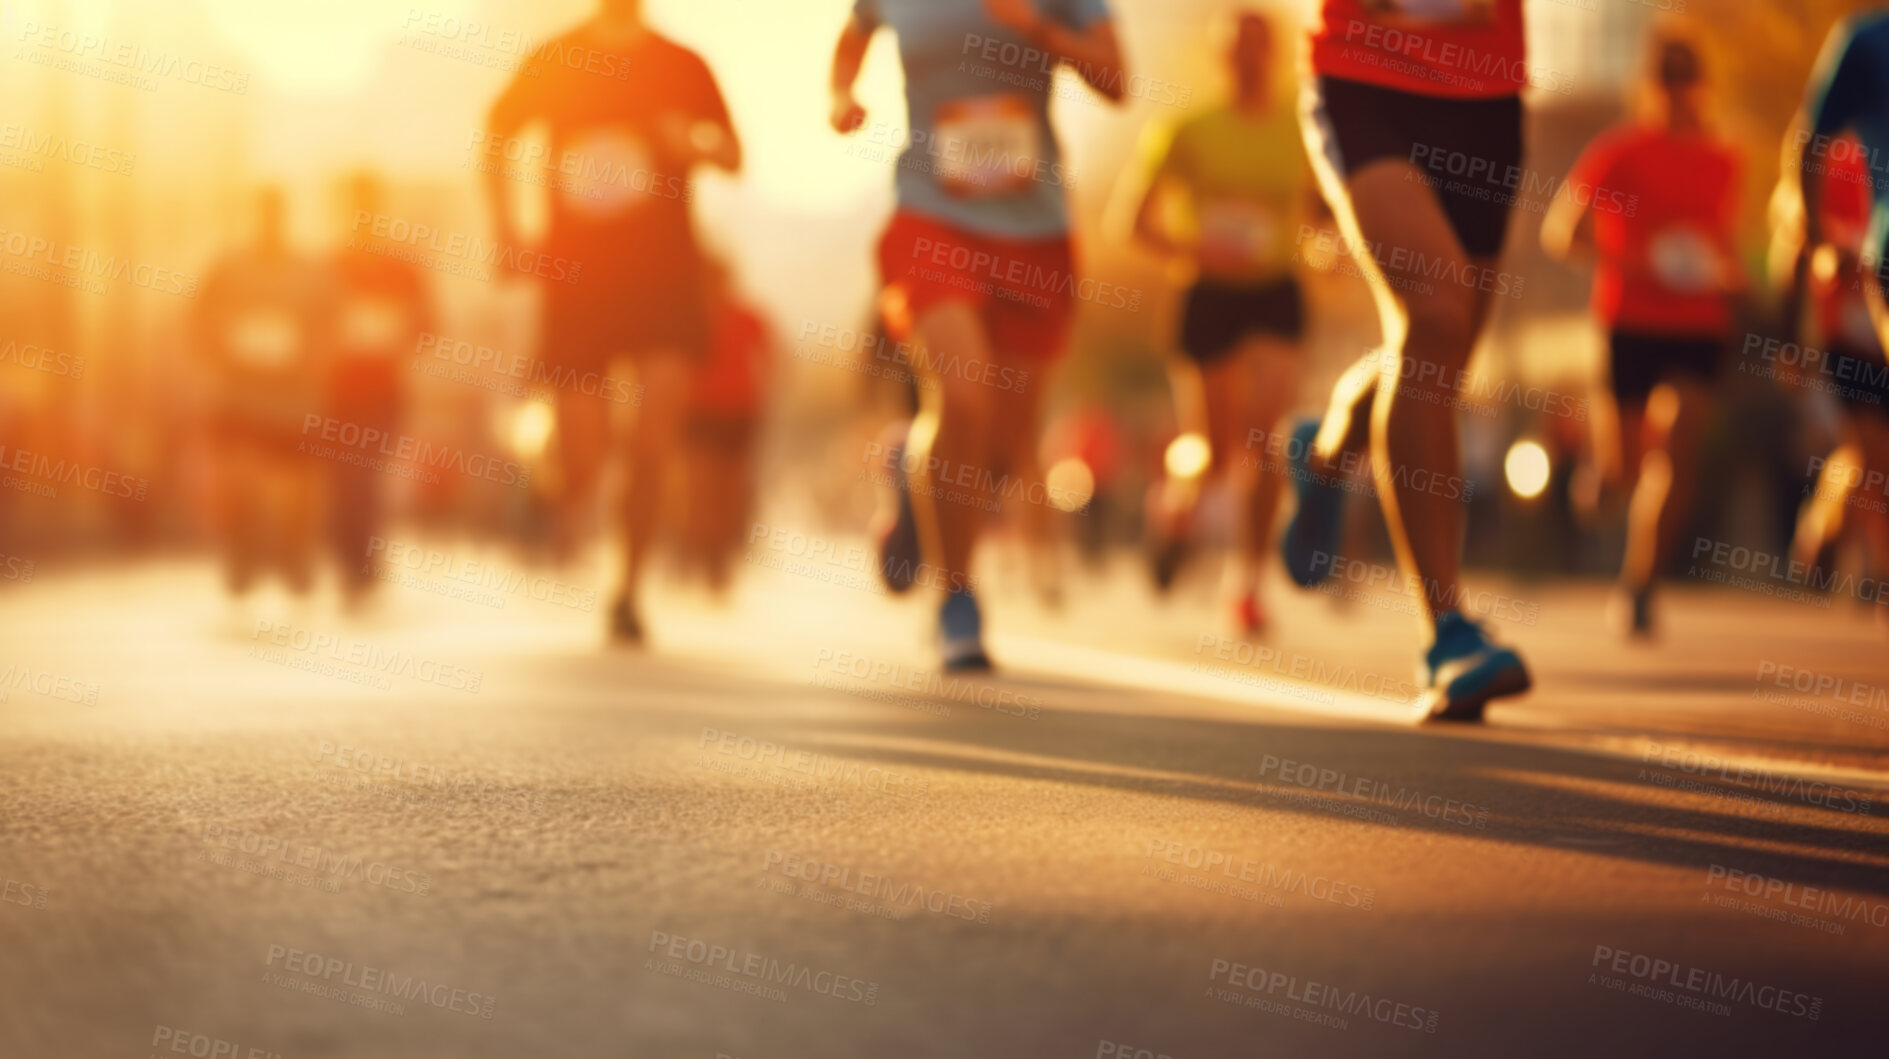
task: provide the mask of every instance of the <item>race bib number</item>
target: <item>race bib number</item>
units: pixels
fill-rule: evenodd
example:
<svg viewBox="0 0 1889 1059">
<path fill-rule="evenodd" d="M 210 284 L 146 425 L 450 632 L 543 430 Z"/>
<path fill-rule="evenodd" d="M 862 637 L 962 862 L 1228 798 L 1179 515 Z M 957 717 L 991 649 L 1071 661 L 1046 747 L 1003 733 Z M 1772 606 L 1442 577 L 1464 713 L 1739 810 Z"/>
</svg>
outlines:
<svg viewBox="0 0 1889 1059">
<path fill-rule="evenodd" d="M 940 107 L 934 119 L 935 174 L 948 193 L 964 198 L 993 198 L 1017 195 L 1029 190 L 1044 152 L 1041 128 L 1033 109 L 1022 96 L 1000 95 L 951 101 Z"/>
<path fill-rule="evenodd" d="M 405 306 L 397 299 L 372 296 L 352 299 L 344 306 L 340 322 L 342 343 L 352 351 L 391 355 L 407 336 L 409 329 L 408 315 Z"/>
<path fill-rule="evenodd" d="M 1649 260 L 1653 273 L 1665 287 L 1678 294 L 1705 294 L 1721 289 L 1719 257 L 1711 241 L 1698 231 L 1688 227 L 1675 227 L 1664 230 L 1654 237 L 1649 246 Z"/>
<path fill-rule="evenodd" d="M 239 315 L 226 329 L 225 340 L 233 359 L 242 366 L 258 370 L 279 370 L 293 365 L 301 356 L 303 349 L 302 329 L 294 317 L 284 311 L 256 310 Z"/>
<path fill-rule="evenodd" d="M 1246 268 L 1264 260 L 1274 247 L 1279 231 L 1278 216 L 1264 204 L 1251 199 L 1229 196 L 1205 199 L 1200 206 L 1200 255 L 1204 265 L 1234 269 Z"/>
<path fill-rule="evenodd" d="M 649 203 L 654 180 L 654 155 L 644 138 L 625 127 L 610 127 L 582 132 L 564 144 L 556 169 L 559 199 L 568 212 L 594 222 L 614 221 L 629 215 Z"/>
</svg>

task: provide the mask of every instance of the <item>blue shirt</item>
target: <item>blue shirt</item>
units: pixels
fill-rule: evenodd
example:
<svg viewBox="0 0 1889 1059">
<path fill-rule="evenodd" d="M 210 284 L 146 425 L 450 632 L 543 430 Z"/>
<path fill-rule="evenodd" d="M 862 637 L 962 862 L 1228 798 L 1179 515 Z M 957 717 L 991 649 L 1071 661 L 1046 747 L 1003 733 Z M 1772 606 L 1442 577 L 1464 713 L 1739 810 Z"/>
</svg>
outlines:
<svg viewBox="0 0 1889 1059">
<path fill-rule="evenodd" d="M 1869 246 L 1880 253 L 1889 237 L 1889 13 L 1856 16 L 1833 27 L 1813 74 L 1807 106 L 1813 137 L 1812 149 L 1845 131 L 1854 131 L 1864 146 L 1875 204 Z"/>
<path fill-rule="evenodd" d="M 893 141 L 904 145 L 896 177 L 898 209 L 920 213 L 968 231 L 1016 239 L 1050 238 L 1068 231 L 1065 188 L 1071 182 L 1048 119 L 1048 100 L 1057 62 L 1041 48 L 987 18 L 982 0 L 855 0 L 854 14 L 867 26 L 887 26 L 895 32 L 906 80 L 907 132 Z M 1034 0 L 1041 14 L 1079 32 L 1110 16 L 1106 0 Z M 861 135 L 876 135 L 871 124 Z"/>
</svg>

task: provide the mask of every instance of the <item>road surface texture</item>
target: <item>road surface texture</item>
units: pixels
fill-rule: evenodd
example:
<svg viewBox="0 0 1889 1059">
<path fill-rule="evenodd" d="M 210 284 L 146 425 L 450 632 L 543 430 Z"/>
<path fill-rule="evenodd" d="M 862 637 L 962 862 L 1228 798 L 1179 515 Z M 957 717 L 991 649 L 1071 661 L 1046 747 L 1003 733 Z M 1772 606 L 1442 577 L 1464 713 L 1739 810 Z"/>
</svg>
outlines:
<svg viewBox="0 0 1889 1059">
<path fill-rule="evenodd" d="M 1249 643 L 1227 635 L 1203 591 L 1155 601 L 1133 568 L 1075 577 L 1060 611 L 993 592 L 989 618 L 1002 677 L 953 682 L 929 672 L 924 606 L 876 593 L 854 559 L 769 534 L 755 544 L 727 609 L 673 586 L 658 591 L 649 652 L 605 649 L 596 588 L 472 546 L 432 540 L 390 561 L 378 605 L 353 617 L 325 597 L 221 599 L 211 564 L 182 560 L 51 571 L 0 595 L 0 879 L 0 1055 L 30 1059 L 157 1056 L 903 1059 L 907 1057 L 1880 1056 L 1889 1038 L 1889 755 L 1889 639 L 1871 618 L 1868 587 L 1809 602 L 1738 588 L 1683 587 L 1665 598 L 1666 635 L 1656 647 L 1624 647 L 1607 634 L 1601 588 L 1476 583 L 1497 632 L 1528 650 L 1539 690 L 1476 727 L 1421 727 L 1408 722 L 1415 634 L 1405 601 L 1361 574 L 1327 596 L 1279 594 L 1272 634 Z"/>
</svg>

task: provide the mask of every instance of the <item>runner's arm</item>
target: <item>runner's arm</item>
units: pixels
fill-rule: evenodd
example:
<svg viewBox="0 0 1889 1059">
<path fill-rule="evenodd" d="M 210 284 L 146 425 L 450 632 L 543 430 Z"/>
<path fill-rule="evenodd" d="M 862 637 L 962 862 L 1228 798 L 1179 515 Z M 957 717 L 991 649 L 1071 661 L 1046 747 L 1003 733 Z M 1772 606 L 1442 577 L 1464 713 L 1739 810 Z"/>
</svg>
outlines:
<svg viewBox="0 0 1889 1059">
<path fill-rule="evenodd" d="M 868 15 L 856 9 L 842 30 L 835 48 L 830 75 L 830 121 L 834 129 L 843 134 L 854 132 L 864 124 L 866 113 L 854 95 L 854 88 L 872 37 L 878 26 Z"/>
<path fill-rule="evenodd" d="M 1093 6 L 1102 14 L 1089 20 L 1083 28 L 1077 29 L 1043 15 L 1031 0 L 984 0 L 987 14 L 994 21 L 1026 38 L 1062 63 L 1069 65 L 1097 92 L 1115 103 L 1125 98 L 1125 63 L 1113 22 L 1099 2 Z"/>
<path fill-rule="evenodd" d="M 515 78 L 488 113 L 482 150 L 515 136 L 532 120 L 538 116 L 536 103 L 531 97 L 527 78 L 521 74 Z M 514 246 L 518 241 L 511 214 L 503 162 L 505 152 L 501 149 L 495 154 L 487 153 L 483 165 L 478 165 L 488 207 L 491 212 L 496 238 L 501 246 Z"/>
<path fill-rule="evenodd" d="M 1541 241 L 1544 251 L 1557 260 L 1567 262 L 1592 253 L 1595 247 L 1594 222 L 1591 204 L 1599 198 L 1598 189 L 1606 184 L 1614 153 L 1610 148 L 1610 138 L 1603 138 L 1590 145 L 1576 161 L 1543 220 Z M 1588 190 L 1584 196 L 1577 191 L 1583 188 Z"/>
</svg>

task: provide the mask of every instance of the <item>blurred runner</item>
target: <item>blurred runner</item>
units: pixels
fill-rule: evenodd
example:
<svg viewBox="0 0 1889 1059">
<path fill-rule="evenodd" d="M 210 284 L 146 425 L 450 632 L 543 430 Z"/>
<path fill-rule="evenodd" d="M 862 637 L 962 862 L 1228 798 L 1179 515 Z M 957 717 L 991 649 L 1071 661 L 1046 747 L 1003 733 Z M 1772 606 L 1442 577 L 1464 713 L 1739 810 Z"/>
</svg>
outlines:
<svg viewBox="0 0 1889 1059">
<path fill-rule="evenodd" d="M 1851 340 L 1848 363 L 1836 365 L 1855 373 L 1862 401 L 1848 401 L 1857 473 L 1889 470 L 1889 429 L 1884 428 L 1880 402 L 1889 403 L 1889 385 L 1885 385 L 1883 349 L 1889 347 L 1889 307 L 1884 288 L 1889 281 L 1889 175 L 1882 160 L 1889 156 L 1889 12 L 1879 11 L 1847 18 L 1832 28 L 1810 82 L 1794 164 L 1785 166 L 1786 188 L 1793 184 L 1803 231 L 1798 267 L 1814 274 L 1820 261 L 1845 276 L 1843 208 L 1826 200 L 1844 193 L 1821 175 L 1846 163 L 1846 139 L 1862 149 L 1848 160 L 1852 177 L 1859 164 L 1870 196 L 1869 216 L 1854 274 L 1875 327 L 1876 345 L 1866 352 Z M 1840 508 L 1809 513 L 1817 520 L 1807 542 L 1800 522 L 1800 538 L 1805 548 L 1833 540 Z M 1851 490 L 1840 480 L 1828 483 L 1841 504 L 1850 500 Z M 1826 479 L 1841 472 L 1834 454 L 1826 468 Z M 1825 501 L 1824 483 L 1819 483 L 1817 498 Z"/>
<path fill-rule="evenodd" d="M 432 314 L 426 282 L 415 265 L 382 252 L 360 225 L 350 223 L 354 241 L 336 255 L 330 266 L 337 314 L 334 321 L 333 352 L 326 380 L 326 406 L 329 416 L 393 437 L 399 436 L 406 400 L 405 375 L 420 336 L 432 330 Z M 369 539 L 384 532 L 388 476 L 373 468 L 337 462 L 329 470 L 329 535 L 350 604 L 357 604 L 375 581 L 368 555 Z M 378 177 L 364 172 L 350 179 L 346 191 L 346 216 L 350 219 L 384 214 L 384 189 Z"/>
<path fill-rule="evenodd" d="M 1879 475 L 1889 468 L 1889 373 L 1867 300 L 1865 264 L 1872 200 L 1871 175 L 1860 140 L 1847 134 L 1831 141 L 1817 172 L 1824 244 L 1813 252 L 1806 245 L 1801 199 L 1788 170 L 1794 164 L 1800 124 L 1787 141 L 1786 177 L 1773 204 L 1778 215 L 1773 253 L 1778 275 L 1787 281 L 1787 320 L 1802 329 L 1802 356 L 1775 358 L 1780 382 L 1831 395 L 1843 409 L 1840 443 L 1824 459 L 1818 481 L 1801 509 L 1792 548 L 1792 559 L 1808 568 L 1828 567 L 1845 532 L 1859 521 L 1868 536 L 1870 566 L 1876 572 L 1889 568 L 1889 521 L 1857 495 L 1873 470 Z"/>
<path fill-rule="evenodd" d="M 939 616 L 944 664 L 951 670 L 988 669 L 979 604 L 970 588 L 973 551 L 999 491 L 1027 506 L 1045 494 L 1035 452 L 1041 383 L 1006 387 L 988 365 L 1028 369 L 1035 380 L 1064 350 L 1075 290 L 1061 154 L 1048 120 L 1048 98 L 1056 66 L 1067 64 L 1111 101 L 1123 96 L 1122 61 L 1106 0 L 858 0 L 839 38 L 832 69 L 832 125 L 843 134 L 859 129 L 867 116 L 852 92 L 872 35 L 883 25 L 895 31 L 906 81 L 908 146 L 897 165 L 898 208 L 879 246 L 885 313 L 895 339 L 915 339 L 922 348 L 922 410 L 901 453 L 910 483 L 913 536 L 945 597 Z M 917 557 L 884 550 L 894 570 L 920 568 Z M 1025 519 L 1047 518 L 1047 512 L 1024 511 Z M 905 536 L 894 523 L 888 543 Z"/>
<path fill-rule="evenodd" d="M 727 586 L 730 560 L 741 544 L 753 498 L 756 447 L 764 408 L 763 393 L 772 343 L 767 321 L 742 299 L 725 264 L 710 259 L 707 263 L 712 325 L 711 355 L 693 378 L 686 438 L 687 498 L 683 547 L 693 563 L 702 569 L 712 590 L 719 595 Z"/>
<path fill-rule="evenodd" d="M 255 197 L 255 239 L 213 265 L 196 305 L 196 341 L 211 365 L 215 388 L 212 428 L 219 455 L 219 522 L 223 531 L 223 568 L 230 593 L 243 596 L 262 573 L 279 572 L 299 596 L 314 585 L 315 535 L 319 526 L 319 465 L 309 452 L 304 427 L 310 413 L 321 413 L 321 362 L 331 302 L 321 267 L 289 247 L 282 190 L 270 186 Z"/>
<path fill-rule="evenodd" d="M 1735 321 L 1734 298 L 1745 290 L 1745 278 L 1735 247 L 1743 163 L 1734 147 L 1711 133 L 1704 113 L 1706 89 L 1700 55 L 1691 42 L 1662 36 L 1652 48 L 1650 114 L 1600 136 L 1578 159 L 1543 226 L 1543 247 L 1564 261 L 1586 252 L 1597 258 L 1592 308 L 1610 334 L 1610 375 L 1618 429 L 1617 448 L 1602 464 L 1630 493 L 1628 543 L 1616 606 L 1623 629 L 1637 638 L 1653 634 L 1651 602 L 1655 582 L 1691 515 L 1701 441 Z"/>
<path fill-rule="evenodd" d="M 1225 579 L 1236 622 L 1246 632 L 1258 631 L 1267 621 L 1259 589 L 1283 482 L 1269 462 L 1243 458 L 1253 431 L 1269 435 L 1297 397 L 1304 312 L 1302 294 L 1292 272 L 1294 241 L 1312 185 L 1295 110 L 1274 91 L 1275 39 L 1269 18 L 1251 11 L 1240 14 L 1229 57 L 1234 98 L 1147 138 L 1146 189 L 1134 217 L 1134 235 L 1142 244 L 1175 262 L 1194 280 L 1185 297 L 1178 345 L 1185 358 L 1167 358 L 1181 435 L 1170 449 L 1168 476 L 1149 514 L 1157 585 L 1167 589 L 1188 546 L 1208 468 L 1198 468 L 1200 445 L 1205 442 L 1212 472 L 1226 481 L 1236 515 L 1236 556 Z M 1187 223 L 1177 227 L 1164 219 L 1174 198 L 1184 203 Z"/>
<path fill-rule="evenodd" d="M 711 71 L 696 54 L 657 34 L 643 22 L 640 0 L 605 0 L 596 16 L 544 49 L 563 58 L 518 75 L 490 111 L 486 144 L 503 144 L 536 120 L 549 126 L 550 230 L 542 255 L 556 263 L 545 278 L 540 356 L 552 370 L 588 377 L 608 375 L 612 357 L 633 356 L 641 397 L 627 446 L 628 479 L 620 502 L 625 551 L 623 579 L 610 614 L 610 631 L 620 642 L 639 643 L 644 635 L 635 593 L 649 555 L 667 471 L 677 453 L 687 413 L 692 364 L 706 355 L 711 338 L 701 252 L 691 226 L 689 173 L 700 163 L 738 171 L 742 154 Z M 584 393 L 586 386 L 560 385 L 557 391 L 557 438 L 562 474 L 560 533 L 567 555 L 581 535 L 612 443 L 611 401 Z M 483 166 L 501 248 L 520 245 L 506 195 L 504 166 Z"/>
<path fill-rule="evenodd" d="M 196 337 L 214 375 L 214 410 L 211 424 L 219 465 L 219 522 L 223 537 L 226 584 L 234 595 L 246 594 L 259 575 L 281 572 L 294 592 L 304 594 L 311 588 L 318 528 L 321 467 L 306 430 L 307 417 L 322 412 L 322 367 L 332 303 L 323 268 L 288 245 L 283 192 L 271 186 L 256 195 L 253 242 L 216 262 L 202 286 L 195 319 Z"/>
<path fill-rule="evenodd" d="M 1419 665 L 1420 709 L 1429 718 L 1477 721 L 1490 700 L 1527 691 L 1531 677 L 1516 652 L 1496 645 L 1461 610 L 1460 566 L 1466 507 L 1452 389 L 1481 335 L 1498 282 L 1490 282 L 1508 229 L 1510 208 L 1496 186 L 1453 191 L 1428 164 L 1432 158 L 1497 174 L 1518 172 L 1523 160 L 1521 88 L 1527 81 L 1522 0 L 1325 0 L 1311 41 L 1312 86 L 1303 96 L 1308 150 L 1328 202 L 1375 293 L 1386 349 L 1368 354 L 1339 379 L 1324 421 L 1301 424 L 1285 448 L 1299 499 L 1282 548 L 1289 574 L 1304 587 L 1329 580 L 1342 536 L 1346 475 L 1367 450 L 1400 568 L 1421 596 L 1429 645 Z"/>
</svg>

